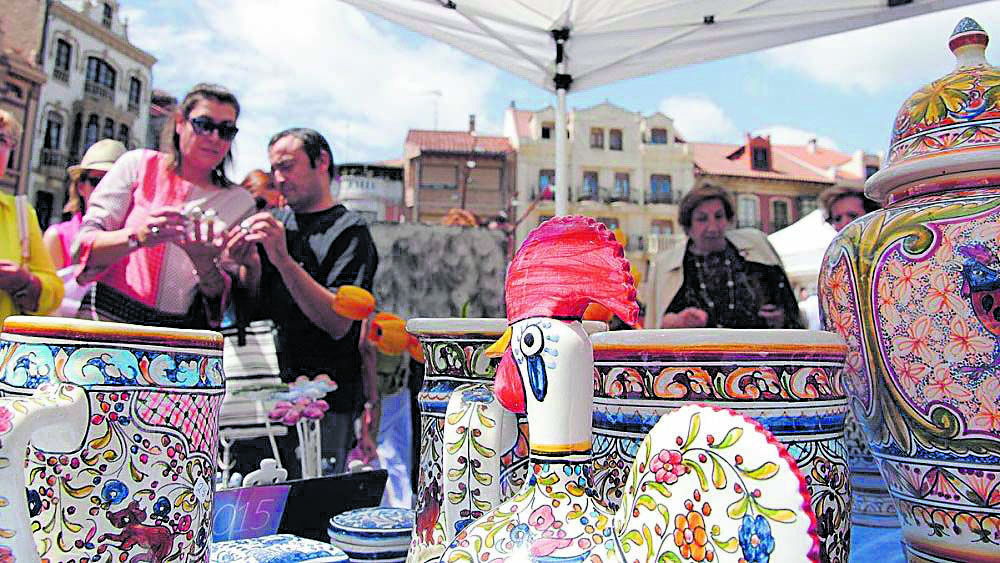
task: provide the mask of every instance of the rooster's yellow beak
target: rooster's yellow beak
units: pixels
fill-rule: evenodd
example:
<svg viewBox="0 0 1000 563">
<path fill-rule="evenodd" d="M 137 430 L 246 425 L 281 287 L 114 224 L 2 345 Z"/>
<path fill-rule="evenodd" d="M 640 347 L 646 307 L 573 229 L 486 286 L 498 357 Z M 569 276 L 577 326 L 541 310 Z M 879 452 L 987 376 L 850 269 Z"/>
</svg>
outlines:
<svg viewBox="0 0 1000 563">
<path fill-rule="evenodd" d="M 486 356 L 492 358 L 500 357 L 504 354 L 508 347 L 511 339 L 512 331 L 510 327 L 508 327 L 499 340 L 498 340 L 485 350 Z"/>
</svg>

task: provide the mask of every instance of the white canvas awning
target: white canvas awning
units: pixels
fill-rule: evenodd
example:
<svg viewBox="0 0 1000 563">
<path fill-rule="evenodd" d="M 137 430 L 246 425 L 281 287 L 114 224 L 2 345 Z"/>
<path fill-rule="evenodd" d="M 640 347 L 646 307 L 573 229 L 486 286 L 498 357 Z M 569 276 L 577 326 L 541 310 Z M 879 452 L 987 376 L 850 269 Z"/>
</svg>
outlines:
<svg viewBox="0 0 1000 563">
<path fill-rule="evenodd" d="M 712 60 L 973 3 L 978 0 L 461 0 L 342 0 L 395 23 L 448 44 L 557 94 L 557 130 L 565 131 L 565 92 L 587 89 L 680 66 Z M 567 204 L 565 135 L 556 134 L 556 213 L 565 214 Z"/>
<path fill-rule="evenodd" d="M 826 251 L 836 234 L 835 229 L 823 220 L 823 213 L 818 208 L 791 225 L 772 234 L 768 238 L 782 260 L 786 272 L 793 285 L 812 287 L 816 284 L 823 257 Z"/>
</svg>

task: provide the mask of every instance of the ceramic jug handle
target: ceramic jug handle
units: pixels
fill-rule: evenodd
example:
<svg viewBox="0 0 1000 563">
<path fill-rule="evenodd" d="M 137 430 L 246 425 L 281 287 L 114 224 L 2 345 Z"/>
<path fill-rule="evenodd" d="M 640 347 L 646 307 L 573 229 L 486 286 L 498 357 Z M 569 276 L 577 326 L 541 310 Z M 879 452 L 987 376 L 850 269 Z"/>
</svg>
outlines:
<svg viewBox="0 0 1000 563">
<path fill-rule="evenodd" d="M 88 426 L 89 408 L 83 389 L 77 386 L 61 384 L 44 384 L 33 396 L 15 398 L 11 397 L 0 398 L 0 554 L 12 556 L 14 561 L 40 562 L 30 527 L 25 481 L 24 458 L 29 441 L 40 450 L 53 453 L 62 453 L 77 450 L 85 438 Z"/>
</svg>

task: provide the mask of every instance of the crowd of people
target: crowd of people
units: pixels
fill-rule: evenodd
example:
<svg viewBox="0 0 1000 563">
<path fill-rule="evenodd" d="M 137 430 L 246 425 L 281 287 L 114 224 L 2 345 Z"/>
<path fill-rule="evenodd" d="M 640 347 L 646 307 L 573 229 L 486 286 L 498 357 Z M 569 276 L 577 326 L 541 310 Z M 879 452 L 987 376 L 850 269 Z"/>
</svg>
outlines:
<svg viewBox="0 0 1000 563">
<path fill-rule="evenodd" d="M 33 209 L 22 199 L 0 192 L 0 321 L 10 314 L 46 314 L 175 328 L 217 329 L 226 323 L 268 319 L 276 325 L 278 358 L 282 380 L 290 382 L 300 375 L 328 374 L 338 387 L 325 397 L 331 408 L 322 421 L 322 456 L 340 473 L 355 441 L 355 420 L 378 404 L 378 391 L 373 382 L 374 350 L 366 349 L 363 323 L 337 314 L 333 305 L 338 288 L 351 284 L 371 291 L 379 257 L 365 220 L 336 201 L 329 187 L 336 173 L 333 152 L 324 136 L 309 128 L 289 128 L 274 134 L 267 145 L 271 171 L 253 170 L 239 185 L 226 176 L 241 107 L 235 95 L 222 86 L 202 83 L 188 92 L 163 130 L 160 150 L 128 150 L 116 140 L 102 140 L 89 147 L 79 164 L 70 167 L 65 220 L 41 233 Z M 686 235 L 679 245 L 656 255 L 647 272 L 643 301 L 646 328 L 819 328 L 809 314 L 803 315 L 777 254 L 760 230 L 732 228 L 735 207 L 724 189 L 706 185 L 690 191 L 679 204 L 679 221 Z M 823 193 L 820 200 L 827 221 L 837 229 L 877 207 L 857 189 L 837 187 Z M 0 110 L 0 178 L 23 129 L 11 115 Z M 249 444 L 233 451 L 253 461 L 271 454 L 267 443 Z M 278 443 L 284 463 L 294 475 L 297 462 L 291 437 Z"/>
</svg>

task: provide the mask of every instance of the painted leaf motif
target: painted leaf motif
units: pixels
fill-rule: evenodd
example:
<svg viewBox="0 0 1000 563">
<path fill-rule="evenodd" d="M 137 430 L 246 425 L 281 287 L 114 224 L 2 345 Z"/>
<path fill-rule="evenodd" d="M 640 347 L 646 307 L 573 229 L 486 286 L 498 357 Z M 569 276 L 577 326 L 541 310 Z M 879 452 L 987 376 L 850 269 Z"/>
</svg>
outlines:
<svg viewBox="0 0 1000 563">
<path fill-rule="evenodd" d="M 646 560 L 648 561 L 653 559 L 654 553 L 653 541 L 651 535 L 648 525 L 643 525 L 643 536 L 645 540 L 647 547 L 647 555 Z"/>
<path fill-rule="evenodd" d="M 729 430 L 729 431 L 721 442 L 709 446 L 715 449 L 724 449 L 732 446 L 743 436 L 743 428 L 736 427 Z"/>
<path fill-rule="evenodd" d="M 713 455 L 712 457 L 712 481 L 716 488 L 721 490 L 725 488 L 727 484 L 727 480 L 723 466 L 719 462 Z"/>
<path fill-rule="evenodd" d="M 646 487 L 655 491 L 664 497 L 670 497 L 673 495 L 669 490 L 664 484 L 655 481 L 651 481 L 645 484 Z"/>
<path fill-rule="evenodd" d="M 768 461 L 755 469 L 751 470 L 747 470 L 739 469 L 745 476 L 755 480 L 766 480 L 774 476 L 779 471 L 779 466 L 773 462 Z"/>
<path fill-rule="evenodd" d="M 106 425 L 107 429 L 106 433 L 102 436 L 96 438 L 89 443 L 89 448 L 96 450 L 102 449 L 107 446 L 111 439 L 112 435 L 112 430 L 110 425 Z"/>
<path fill-rule="evenodd" d="M 688 460 L 684 460 L 683 464 L 691 469 L 695 473 L 698 478 L 701 489 L 706 492 L 709 490 L 709 486 L 707 478 L 703 469 L 696 462 Z"/>
<path fill-rule="evenodd" d="M 689 429 L 686 441 L 682 444 L 681 449 L 686 450 L 698 435 L 700 428 L 700 413 L 696 413 L 691 416 L 689 425 Z"/>
<path fill-rule="evenodd" d="M 496 425 L 495 421 L 484 414 L 483 410 L 477 410 L 477 416 L 481 424 L 486 428 L 494 428 Z"/>
<path fill-rule="evenodd" d="M 647 495 L 640 495 L 636 500 L 636 504 L 645 508 L 648 510 L 652 511 L 656 509 L 657 504 L 651 496 Z"/>
<path fill-rule="evenodd" d="M 745 514 L 749 506 L 749 498 L 747 495 L 743 495 L 742 497 L 728 506 L 727 511 L 728 516 L 733 519 L 741 519 Z"/>
<path fill-rule="evenodd" d="M 935 81 L 922 89 L 911 97 L 912 104 L 909 111 L 911 120 L 916 123 L 928 125 L 936 123 L 948 116 L 949 111 L 954 112 L 962 108 L 968 99 L 967 91 L 972 87 L 974 78 L 965 73 Z"/>
<path fill-rule="evenodd" d="M 621 540 L 622 545 L 625 552 L 629 552 L 633 546 L 637 546 L 643 544 L 643 538 L 641 533 L 637 530 L 632 530 L 623 536 Z"/>
<path fill-rule="evenodd" d="M 461 478 L 465 473 L 468 467 L 467 463 L 466 465 L 462 465 L 457 468 L 449 469 L 447 475 L 448 475 L 448 479 L 453 481 Z"/>
<path fill-rule="evenodd" d="M 794 511 L 787 509 L 773 509 L 760 505 L 756 505 L 757 510 L 768 519 L 778 522 L 787 523 L 794 522 L 796 518 L 796 515 Z"/>
</svg>

